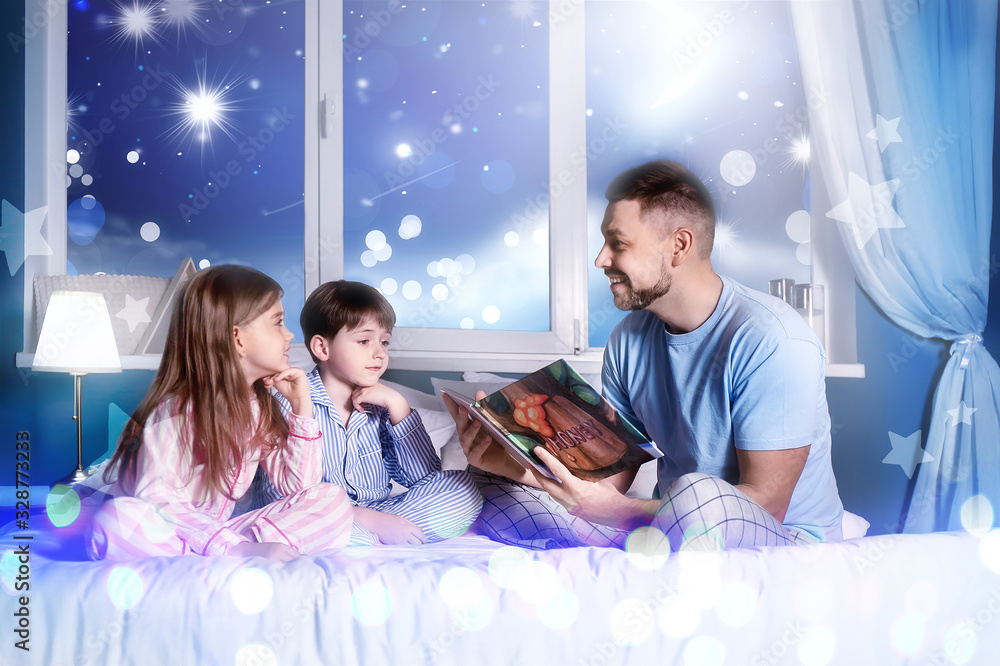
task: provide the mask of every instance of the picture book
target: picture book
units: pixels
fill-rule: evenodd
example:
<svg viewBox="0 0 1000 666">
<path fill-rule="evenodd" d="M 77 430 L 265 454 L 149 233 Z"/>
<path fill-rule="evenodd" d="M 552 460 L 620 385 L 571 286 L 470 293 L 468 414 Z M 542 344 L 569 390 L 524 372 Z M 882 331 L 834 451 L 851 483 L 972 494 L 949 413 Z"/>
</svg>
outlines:
<svg viewBox="0 0 1000 666">
<path fill-rule="evenodd" d="M 449 389 L 441 389 L 479 420 L 516 460 L 527 468 L 533 467 L 550 478 L 556 478 L 532 450 L 542 445 L 579 478 L 596 481 L 662 456 L 656 446 L 625 418 L 565 361 L 560 359 L 477 401 Z"/>
</svg>

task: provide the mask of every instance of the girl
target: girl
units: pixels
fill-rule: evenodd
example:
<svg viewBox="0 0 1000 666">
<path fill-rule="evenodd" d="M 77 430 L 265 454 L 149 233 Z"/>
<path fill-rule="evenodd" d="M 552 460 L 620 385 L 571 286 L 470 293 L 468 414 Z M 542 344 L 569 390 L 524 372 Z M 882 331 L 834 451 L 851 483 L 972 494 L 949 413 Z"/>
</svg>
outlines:
<svg viewBox="0 0 1000 666">
<path fill-rule="evenodd" d="M 118 559 L 179 554 L 261 556 L 282 561 L 348 543 L 352 525 L 352 509 L 343 489 L 320 481 L 322 476 L 320 436 L 304 371 L 289 366 L 287 353 L 293 335 L 284 325 L 280 286 L 261 272 L 241 266 L 218 266 L 197 273 L 185 287 L 175 307 L 161 364 L 152 386 L 125 429 L 105 476 L 118 471 L 112 487 L 115 498 L 103 504 L 95 517 L 87 549 L 93 559 Z M 260 464 L 285 496 L 281 500 L 231 519 L 235 502 L 245 494 Z M 290 422 L 283 417 L 270 388 L 284 396 L 291 406 Z"/>
</svg>

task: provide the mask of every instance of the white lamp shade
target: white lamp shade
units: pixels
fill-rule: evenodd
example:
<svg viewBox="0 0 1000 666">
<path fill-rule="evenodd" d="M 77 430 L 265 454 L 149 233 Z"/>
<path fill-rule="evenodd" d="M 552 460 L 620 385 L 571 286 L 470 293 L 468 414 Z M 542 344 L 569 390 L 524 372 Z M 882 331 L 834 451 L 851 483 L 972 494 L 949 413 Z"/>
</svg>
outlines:
<svg viewBox="0 0 1000 666">
<path fill-rule="evenodd" d="M 121 366 L 108 309 L 103 294 L 95 292 L 54 291 L 51 296 L 45 314 L 32 366 L 34 371 L 77 373 L 108 373 L 121 371 Z"/>
</svg>

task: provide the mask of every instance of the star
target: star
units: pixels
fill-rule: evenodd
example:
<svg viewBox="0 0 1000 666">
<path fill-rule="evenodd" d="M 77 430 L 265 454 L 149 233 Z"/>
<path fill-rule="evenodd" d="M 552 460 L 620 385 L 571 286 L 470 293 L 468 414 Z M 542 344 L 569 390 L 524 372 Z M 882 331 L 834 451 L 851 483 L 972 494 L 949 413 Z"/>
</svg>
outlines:
<svg viewBox="0 0 1000 666">
<path fill-rule="evenodd" d="M 146 310 L 149 301 L 149 297 L 139 300 L 134 299 L 131 295 L 125 294 L 126 304 L 124 309 L 116 313 L 116 317 L 124 319 L 128 322 L 130 334 L 141 323 L 146 323 L 152 321 Z"/>
<path fill-rule="evenodd" d="M 898 464 L 910 479 L 915 469 L 920 464 L 934 460 L 933 456 L 921 448 L 921 439 L 922 431 L 919 430 L 905 438 L 893 432 L 888 433 L 892 447 L 890 453 L 881 461 L 885 464 Z"/>
<path fill-rule="evenodd" d="M 971 425 L 971 416 L 979 408 L 972 408 L 966 405 L 963 400 L 957 408 L 951 410 L 947 410 L 947 412 L 953 419 L 952 426 L 956 426 L 960 423 L 968 424 Z"/>
<path fill-rule="evenodd" d="M 889 144 L 903 141 L 898 133 L 897 128 L 900 121 L 899 116 L 889 121 L 879 114 L 876 115 L 876 128 L 866 135 L 867 138 L 876 139 L 878 142 L 880 152 L 884 152 Z"/>
<path fill-rule="evenodd" d="M 22 214 L 16 206 L 3 199 L 0 214 L 0 250 L 4 251 L 11 277 L 15 275 L 27 257 L 52 255 L 53 251 L 43 237 L 41 229 L 47 215 L 47 205 Z"/>
<path fill-rule="evenodd" d="M 851 171 L 848 178 L 848 198 L 829 211 L 826 216 L 851 225 L 858 248 L 862 250 L 878 229 L 906 227 L 904 223 L 892 206 L 892 201 L 900 183 L 898 178 L 875 185 L 871 184 Z"/>
</svg>

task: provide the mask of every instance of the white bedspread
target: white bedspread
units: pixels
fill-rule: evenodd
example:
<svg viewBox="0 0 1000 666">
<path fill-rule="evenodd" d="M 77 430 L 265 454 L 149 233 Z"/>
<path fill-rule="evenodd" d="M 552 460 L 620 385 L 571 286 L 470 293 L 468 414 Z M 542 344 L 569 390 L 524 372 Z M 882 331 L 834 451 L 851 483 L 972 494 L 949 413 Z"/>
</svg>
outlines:
<svg viewBox="0 0 1000 666">
<path fill-rule="evenodd" d="M 30 653 L 14 648 L 13 619 L 17 599 L 3 592 L 1 664 L 237 664 L 242 666 L 283 664 L 462 664 L 556 664 L 596 666 L 621 663 L 708 666 L 723 664 L 885 665 L 890 664 L 993 664 L 1000 652 L 1000 539 L 956 534 L 871 536 L 838 544 L 673 555 L 658 563 L 610 549 L 585 548 L 535 552 L 497 545 L 481 537 L 464 537 L 426 546 L 343 550 L 281 564 L 259 559 L 186 557 L 148 559 L 125 564 L 54 561 L 35 556 L 30 565 Z"/>
</svg>

